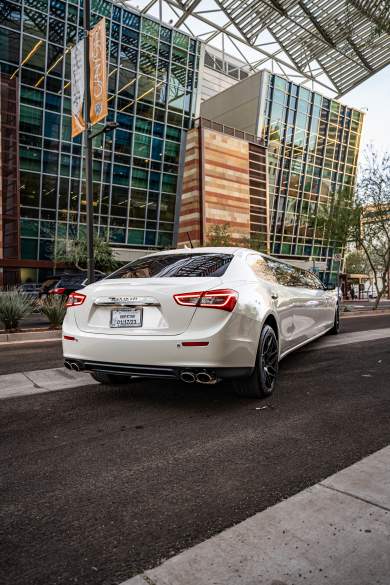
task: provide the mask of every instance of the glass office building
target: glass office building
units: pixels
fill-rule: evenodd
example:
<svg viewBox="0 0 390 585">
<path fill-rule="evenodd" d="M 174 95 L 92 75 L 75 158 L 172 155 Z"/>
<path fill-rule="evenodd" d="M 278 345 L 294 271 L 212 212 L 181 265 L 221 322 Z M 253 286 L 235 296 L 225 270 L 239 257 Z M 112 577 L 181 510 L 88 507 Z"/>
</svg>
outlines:
<svg viewBox="0 0 390 585">
<path fill-rule="evenodd" d="M 322 206 L 329 205 L 334 195 L 352 190 L 355 186 L 363 113 L 266 70 L 263 70 L 250 76 L 200 104 L 201 115 L 213 121 L 254 135 L 262 139 L 267 149 L 267 201 L 262 205 L 269 210 L 269 221 L 267 237 L 270 253 L 315 269 L 325 281 L 336 281 L 340 262 L 335 260 L 335 255 L 342 251 L 333 240 L 324 238 L 324 232 L 317 220 Z M 258 235 L 259 224 L 256 220 L 262 208 L 251 202 L 251 237 L 254 241 Z"/>
<path fill-rule="evenodd" d="M 19 238 L 18 254 L 14 249 L 3 263 L 3 271 L 24 269 L 24 276 L 40 277 L 36 270 L 51 270 L 55 239 L 76 238 L 85 232 L 86 199 L 83 178 L 83 146 L 81 136 L 71 140 L 70 93 L 70 49 L 83 35 L 82 23 L 83 19 L 82 0 L 26 0 L 20 1 L 0 0 L 1 139 L 3 145 L 1 159 L 3 181 L 2 206 L 4 219 L 0 241 L 0 258 L 6 256 L 7 240 Z M 92 0 L 92 25 L 106 17 L 109 91 L 109 121 L 118 122 L 120 128 L 94 139 L 93 157 L 94 207 L 96 232 L 117 247 L 168 247 L 172 245 L 180 146 L 183 132 L 191 126 L 196 109 L 200 44 L 195 39 L 114 3 L 103 0 Z M 10 139 L 9 119 L 13 119 L 13 149 L 19 150 L 19 163 L 7 159 L 3 144 Z M 6 180 L 13 173 L 15 180 Z M 17 235 L 16 225 L 21 225 Z"/>
<path fill-rule="evenodd" d="M 340 263 L 334 259 L 334 254 L 340 252 L 336 244 L 323 238 L 323 230 L 316 228 L 314 219 L 318 214 L 321 205 L 328 205 L 332 197 L 337 193 L 350 191 L 355 186 L 363 113 L 297 85 L 273 74 L 266 74 L 267 81 L 263 109 L 261 134 L 268 146 L 269 195 L 271 212 L 270 225 L 271 253 L 287 257 L 310 258 L 324 279 L 335 281 Z"/>
</svg>

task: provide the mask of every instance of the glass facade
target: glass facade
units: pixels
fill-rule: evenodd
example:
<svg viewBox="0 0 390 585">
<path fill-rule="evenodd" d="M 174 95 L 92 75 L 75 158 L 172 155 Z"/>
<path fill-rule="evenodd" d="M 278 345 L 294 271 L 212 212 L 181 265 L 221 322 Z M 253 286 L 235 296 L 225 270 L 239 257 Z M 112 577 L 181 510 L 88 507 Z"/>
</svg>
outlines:
<svg viewBox="0 0 390 585">
<path fill-rule="evenodd" d="M 93 157 L 94 207 L 96 232 L 116 246 L 143 247 L 168 247 L 172 245 L 181 134 L 191 126 L 195 111 L 200 44 L 193 38 L 106 0 L 92 0 L 92 26 L 104 16 L 106 20 L 109 93 L 109 120 L 119 123 L 119 128 L 94 139 Z M 83 146 L 81 136 L 71 140 L 70 48 L 82 37 L 83 0 L 25 0 L 21 2 L 0 0 L 0 73 L 7 78 L 18 80 L 19 102 L 20 208 L 21 228 L 21 258 L 28 260 L 51 260 L 56 238 L 74 238 L 85 232 L 86 204 L 83 176 Z"/>
<path fill-rule="evenodd" d="M 324 239 L 322 230 L 316 228 L 314 219 L 318 214 L 321 205 L 326 205 L 335 194 L 353 189 L 355 183 L 363 114 L 359 112 L 273 74 L 269 74 L 263 113 L 264 119 L 262 134 L 268 147 L 271 252 L 276 255 L 312 258 L 314 269 L 316 262 L 321 262 L 320 266 L 326 266 L 325 270 L 320 271 L 320 276 L 326 281 L 335 282 L 339 266 L 333 258 L 334 254 L 340 251 L 335 243 Z"/>
</svg>

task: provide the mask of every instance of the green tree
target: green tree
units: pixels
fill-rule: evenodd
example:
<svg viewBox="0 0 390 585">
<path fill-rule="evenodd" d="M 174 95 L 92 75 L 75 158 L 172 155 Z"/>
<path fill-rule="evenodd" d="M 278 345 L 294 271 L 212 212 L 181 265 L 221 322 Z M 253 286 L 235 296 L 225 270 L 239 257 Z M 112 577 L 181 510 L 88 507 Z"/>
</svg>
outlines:
<svg viewBox="0 0 390 585">
<path fill-rule="evenodd" d="M 56 241 L 54 258 L 57 263 L 62 263 L 73 266 L 79 270 L 86 270 L 87 266 L 87 241 L 85 237 L 77 239 L 59 240 Z M 118 267 L 118 263 L 114 258 L 112 249 L 106 240 L 100 237 L 94 237 L 94 244 L 95 269 L 102 272 L 112 272 Z"/>
<path fill-rule="evenodd" d="M 348 242 L 353 243 L 358 251 L 364 256 L 374 281 L 377 292 L 375 310 L 378 306 L 381 298 L 388 288 L 389 284 L 390 256 L 390 152 L 380 155 L 371 147 L 366 153 L 365 159 L 361 167 L 359 180 L 355 192 L 349 191 L 341 191 L 332 198 L 327 205 L 323 205 L 319 210 L 315 221 L 318 228 L 323 230 L 324 237 L 343 249 Z"/>
<path fill-rule="evenodd" d="M 267 239 L 266 234 L 262 232 L 262 233 L 255 234 L 251 233 L 250 237 L 244 237 L 240 239 L 239 244 L 241 247 L 250 248 L 250 249 L 265 253 L 268 253 L 267 246 Z"/>
<path fill-rule="evenodd" d="M 354 251 L 349 253 L 346 257 L 345 262 L 345 272 L 349 274 L 366 274 L 369 270 L 369 266 L 367 260 L 365 256 L 362 252 Z"/>
</svg>

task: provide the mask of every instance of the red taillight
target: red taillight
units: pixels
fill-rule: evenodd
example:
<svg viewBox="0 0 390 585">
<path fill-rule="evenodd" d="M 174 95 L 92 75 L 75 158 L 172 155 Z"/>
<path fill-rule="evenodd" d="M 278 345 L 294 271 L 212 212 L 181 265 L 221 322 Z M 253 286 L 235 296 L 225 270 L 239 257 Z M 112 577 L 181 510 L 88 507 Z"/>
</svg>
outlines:
<svg viewBox="0 0 390 585">
<path fill-rule="evenodd" d="M 81 294 L 81 293 L 74 292 L 69 295 L 65 306 L 68 307 L 72 307 L 82 305 L 85 299 L 86 299 L 86 295 Z"/>
<path fill-rule="evenodd" d="M 201 297 L 203 293 L 204 292 L 195 292 L 191 293 L 187 293 L 177 294 L 173 295 L 174 299 L 175 300 L 177 304 L 185 306 L 197 306 Z"/>
<path fill-rule="evenodd" d="M 178 305 L 218 309 L 230 312 L 233 310 L 237 303 L 238 297 L 238 292 L 230 289 L 223 289 L 217 290 L 199 292 L 176 294 L 174 295 L 174 299 Z"/>
<path fill-rule="evenodd" d="M 66 289 L 64 288 L 55 288 L 48 291 L 48 294 L 56 294 L 61 295 L 65 293 Z"/>
</svg>

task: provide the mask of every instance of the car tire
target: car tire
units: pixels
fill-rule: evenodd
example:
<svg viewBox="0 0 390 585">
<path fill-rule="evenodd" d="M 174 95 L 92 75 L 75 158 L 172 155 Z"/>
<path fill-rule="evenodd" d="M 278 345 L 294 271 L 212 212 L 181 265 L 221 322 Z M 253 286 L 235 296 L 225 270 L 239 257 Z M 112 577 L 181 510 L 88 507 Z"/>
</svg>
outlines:
<svg viewBox="0 0 390 585">
<path fill-rule="evenodd" d="M 278 370 L 279 353 L 278 340 L 275 331 L 270 325 L 265 325 L 261 332 L 256 360 L 255 366 L 251 375 L 247 378 L 236 380 L 234 383 L 236 392 L 239 396 L 251 398 L 265 398 L 269 396 L 273 393 L 276 378 Z"/>
<path fill-rule="evenodd" d="M 118 374 L 110 374 L 98 371 L 92 371 L 90 373 L 93 379 L 103 384 L 108 384 L 113 385 L 129 383 L 132 377 Z"/>
<path fill-rule="evenodd" d="M 340 331 L 340 309 L 339 304 L 337 304 L 335 314 L 333 326 L 329 331 L 329 334 L 333 335 L 337 335 Z"/>
</svg>

